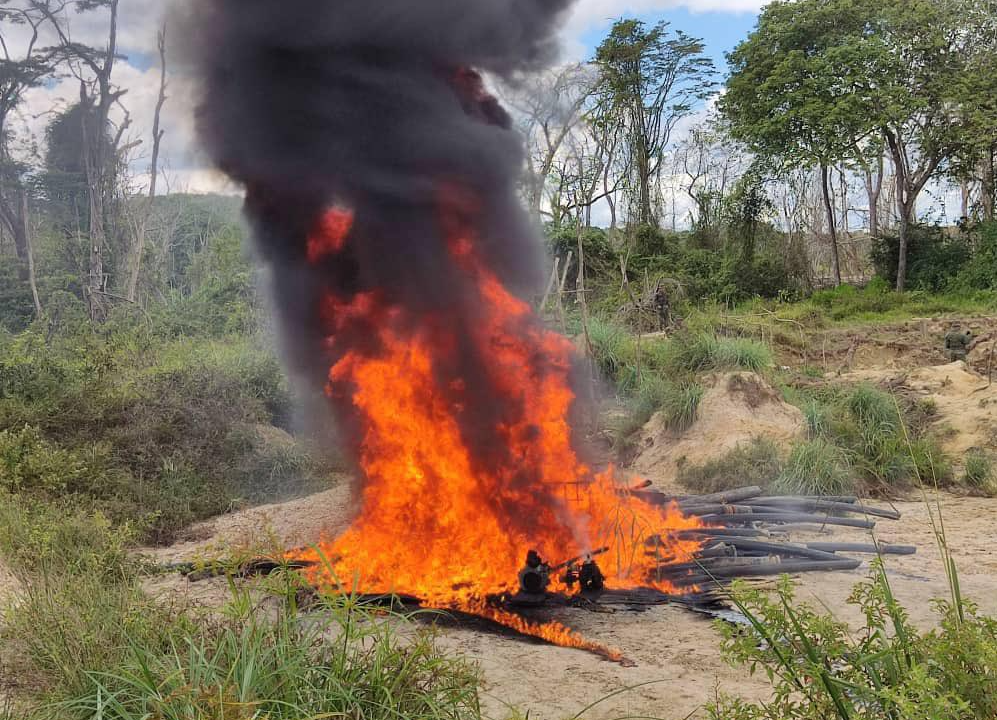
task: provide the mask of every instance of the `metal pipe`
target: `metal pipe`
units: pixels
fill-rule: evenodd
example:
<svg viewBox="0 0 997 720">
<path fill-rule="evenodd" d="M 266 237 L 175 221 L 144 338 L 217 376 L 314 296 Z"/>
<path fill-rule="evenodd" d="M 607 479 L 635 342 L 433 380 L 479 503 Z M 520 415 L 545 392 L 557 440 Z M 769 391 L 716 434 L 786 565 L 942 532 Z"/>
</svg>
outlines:
<svg viewBox="0 0 997 720">
<path fill-rule="evenodd" d="M 748 577 L 758 577 L 815 572 L 855 570 L 861 566 L 861 561 L 853 559 L 841 559 L 834 561 L 819 561 L 805 560 L 746 566 L 720 567 L 704 572 L 675 577 L 669 580 L 673 585 L 684 587 L 695 585 L 709 586 L 719 581 Z"/>
</svg>

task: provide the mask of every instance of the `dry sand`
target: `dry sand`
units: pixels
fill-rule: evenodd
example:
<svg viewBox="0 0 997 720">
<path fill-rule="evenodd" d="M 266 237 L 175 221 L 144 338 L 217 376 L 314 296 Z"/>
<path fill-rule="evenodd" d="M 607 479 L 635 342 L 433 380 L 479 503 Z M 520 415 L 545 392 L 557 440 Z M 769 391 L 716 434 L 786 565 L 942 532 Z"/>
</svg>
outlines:
<svg viewBox="0 0 997 720">
<path fill-rule="evenodd" d="M 751 678 L 745 670 L 729 668 L 719 658 L 719 636 L 708 619 L 679 606 L 660 606 L 641 612 L 621 610 L 609 615 L 574 609 L 562 610 L 557 617 L 591 639 L 620 649 L 636 666 L 626 668 L 580 651 L 541 645 L 477 629 L 448 627 L 440 629 L 439 644 L 480 664 L 485 682 L 484 707 L 489 718 L 506 718 L 512 707 L 538 720 L 567 719 L 596 700 L 628 687 L 636 688 L 613 697 L 591 709 L 584 717 L 601 720 L 634 714 L 672 719 L 687 717 L 713 698 L 718 685 L 726 692 L 752 698 L 766 698 L 769 688 L 761 678 Z M 150 552 L 162 563 L 219 552 L 227 546 L 244 547 L 251 538 L 267 539 L 272 533 L 289 544 L 304 542 L 345 525 L 349 518 L 349 489 L 345 484 L 316 496 L 224 517 L 199 528 L 205 538 Z M 889 558 L 888 569 L 896 593 L 918 625 L 930 627 L 935 618 L 929 601 L 947 596 L 947 584 L 928 515 L 928 505 L 914 501 L 895 505 L 904 515 L 900 522 L 880 521 L 874 536 L 880 541 L 918 545 L 918 556 Z M 987 613 L 997 613 L 997 552 L 992 548 L 997 535 L 993 520 L 997 515 L 997 500 L 942 495 L 931 500 L 940 504 L 966 596 L 976 599 Z M 867 575 L 868 563 L 855 572 L 811 574 L 800 577 L 800 599 L 827 607 L 843 620 L 856 623 L 861 617 L 845 602 L 853 586 Z M 224 580 L 193 583 L 172 576 L 150 581 L 148 589 L 158 595 L 182 594 L 209 605 L 225 601 L 228 592 Z M 831 533 L 794 533 L 793 540 L 865 542 L 873 536 L 861 530 L 837 529 Z"/>
<path fill-rule="evenodd" d="M 697 421 L 685 432 L 667 429 L 662 414 L 655 415 L 641 433 L 638 454 L 632 466 L 635 472 L 652 480 L 660 489 L 674 488 L 679 468 L 682 464 L 701 465 L 757 438 L 765 438 L 781 445 L 787 444 L 804 433 L 805 419 L 799 409 L 784 402 L 772 386 L 757 374 L 745 372 L 715 375 L 705 382 L 707 389 L 700 403 Z"/>
<path fill-rule="evenodd" d="M 570 718 L 595 701 L 630 687 L 590 709 L 584 717 L 599 720 L 637 715 L 674 719 L 700 715 L 699 709 L 713 698 L 717 689 L 749 698 L 766 698 L 770 689 L 763 679 L 725 665 L 719 657 L 719 636 L 708 619 L 679 606 L 660 606 L 637 612 L 621 610 L 609 615 L 576 609 L 562 610 L 558 618 L 591 639 L 620 649 L 636 666 L 627 668 L 579 651 L 531 643 L 477 629 L 441 627 L 439 643 L 480 664 L 485 683 L 484 708 L 488 718 L 507 718 L 513 709 L 537 720 Z M 997 500 L 941 495 L 895 504 L 904 516 L 899 522 L 880 521 L 875 533 L 848 529 L 793 533 L 792 540 L 866 542 L 872 539 L 919 546 L 917 556 L 888 558 L 888 570 L 895 592 L 918 625 L 928 628 L 936 621 L 930 600 L 948 597 L 948 586 L 929 514 L 941 511 L 951 549 L 959 566 L 963 591 L 988 613 L 997 613 Z M 699 421 L 690 432 L 675 435 L 652 422 L 645 434 L 645 446 L 636 467 L 660 486 L 672 484 L 679 458 L 701 463 L 759 435 L 786 443 L 801 431 L 803 418 L 758 377 L 745 372 L 715 377 L 703 400 Z M 189 540 L 170 548 L 149 551 L 159 562 L 171 562 L 261 544 L 288 546 L 307 543 L 345 527 L 351 517 L 349 483 L 344 477 L 338 487 L 316 496 L 239 513 L 191 529 Z M 997 391 L 960 363 L 911 370 L 900 384 L 905 390 L 936 401 L 940 422 L 952 425 L 948 449 L 957 453 L 974 446 L 993 447 Z M 854 585 L 868 574 L 868 561 L 856 572 L 809 574 L 799 578 L 799 599 L 824 607 L 853 625 L 862 618 L 846 601 Z M 158 594 L 182 593 L 209 604 L 224 601 L 228 593 L 222 580 L 191 584 L 175 576 L 150 581 L 149 590 Z M 856 371 L 841 379 L 897 382 L 897 369 Z"/>
</svg>

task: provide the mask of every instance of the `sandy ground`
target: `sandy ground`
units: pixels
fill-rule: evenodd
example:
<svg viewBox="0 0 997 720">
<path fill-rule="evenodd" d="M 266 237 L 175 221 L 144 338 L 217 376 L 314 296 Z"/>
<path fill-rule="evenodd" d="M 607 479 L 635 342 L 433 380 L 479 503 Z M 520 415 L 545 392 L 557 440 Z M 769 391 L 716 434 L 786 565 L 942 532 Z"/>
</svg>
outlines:
<svg viewBox="0 0 997 720">
<path fill-rule="evenodd" d="M 934 402 L 945 450 L 958 458 L 971 448 L 997 450 L 997 383 L 991 383 L 984 377 L 970 369 L 966 363 L 960 361 L 944 365 L 923 367 L 907 371 L 876 369 L 858 370 L 841 376 L 840 380 L 885 383 L 898 392 L 905 392 L 922 399 L 929 399 Z"/>
<path fill-rule="evenodd" d="M 709 619 L 676 605 L 602 615 L 573 608 L 562 610 L 558 618 L 591 639 L 621 650 L 636 665 L 627 668 L 579 651 L 541 645 L 472 628 L 441 627 L 439 643 L 479 663 L 485 680 L 484 709 L 489 718 L 508 718 L 514 709 L 536 720 L 562 720 L 617 692 L 584 714 L 594 720 L 636 715 L 674 719 L 701 715 L 701 706 L 713 698 L 718 687 L 746 698 L 764 699 L 770 691 L 762 678 L 751 678 L 746 670 L 727 667 L 719 657 L 719 636 Z M 900 522 L 880 521 L 874 533 L 843 528 L 828 532 L 795 532 L 792 540 L 865 542 L 871 539 L 918 546 L 917 556 L 889 558 L 888 570 L 896 595 L 906 605 L 914 622 L 927 629 L 936 621 L 930 600 L 948 597 L 948 586 L 929 513 L 940 514 L 959 570 L 964 594 L 978 602 L 985 612 L 997 615 L 997 500 L 932 494 L 924 500 L 916 496 L 894 506 L 904 514 Z M 694 433 L 674 435 L 650 425 L 638 468 L 659 487 L 671 487 L 679 458 L 701 463 L 760 433 L 782 443 L 798 434 L 803 419 L 752 374 L 718 375 L 704 399 Z M 288 503 L 257 508 L 191 528 L 188 539 L 172 547 L 147 551 L 160 563 L 231 553 L 234 548 L 297 546 L 337 532 L 348 524 L 351 515 L 349 479 L 340 477 L 340 484 L 328 492 Z M 997 391 L 961 363 L 931 367 L 858 369 L 839 379 L 876 381 L 936 402 L 938 422 L 951 426 L 948 449 L 956 454 L 976 446 L 994 449 Z M 854 626 L 861 615 L 846 602 L 853 586 L 868 574 L 868 562 L 854 572 L 811 574 L 799 578 L 799 599 L 825 608 Z M 149 581 L 149 591 L 164 596 L 182 594 L 206 604 L 223 603 L 229 593 L 223 580 L 192 584 L 174 575 Z"/>
<path fill-rule="evenodd" d="M 513 707 L 537 720 L 568 719 L 593 702 L 628 687 L 635 688 L 608 699 L 588 711 L 584 717 L 599 720 L 637 715 L 675 719 L 692 715 L 714 696 L 718 684 L 726 692 L 752 698 L 766 698 L 769 686 L 760 678 L 751 678 L 746 671 L 725 666 L 718 656 L 719 638 L 709 619 L 678 606 L 661 606 L 638 612 L 620 610 L 613 614 L 598 614 L 575 609 L 561 611 L 559 618 L 589 638 L 620 649 L 636 666 L 623 667 L 580 651 L 540 645 L 475 629 L 443 627 L 438 642 L 480 664 L 485 681 L 484 708 L 489 718 L 506 718 Z M 275 541 L 291 545 L 306 542 L 344 526 L 349 520 L 349 487 L 345 484 L 312 497 L 223 517 L 193 530 L 202 539 L 193 539 L 170 548 L 148 551 L 159 563 L 208 556 L 228 548 Z M 929 628 L 934 618 L 929 600 L 947 597 L 947 584 L 928 514 L 928 506 L 918 500 L 895 505 L 904 515 L 900 522 L 881 521 L 874 536 L 881 541 L 918 545 L 918 556 L 890 558 L 888 565 L 895 592 L 918 624 Z M 978 601 L 986 612 L 997 613 L 997 554 L 992 546 L 997 533 L 992 518 L 997 516 L 997 500 L 941 495 L 931 501 L 940 503 L 951 547 L 959 564 L 964 594 Z M 852 588 L 868 571 L 867 563 L 855 572 L 804 575 L 800 580 L 800 599 L 824 606 L 846 621 L 857 622 L 860 616 L 845 603 Z M 163 597 L 178 593 L 208 604 L 224 602 L 228 592 L 223 581 L 190 583 L 174 575 L 149 581 L 148 590 Z M 845 529 L 831 533 L 795 533 L 792 539 L 861 542 L 871 538 L 865 531 Z"/>
<path fill-rule="evenodd" d="M 755 373 L 739 372 L 711 376 L 704 381 L 706 391 L 700 403 L 696 422 L 688 430 L 678 431 L 667 428 L 660 413 L 655 415 L 641 433 L 637 455 L 631 467 L 636 473 L 653 479 L 659 488 L 674 488 L 681 464 L 701 465 L 761 436 L 778 444 L 787 444 L 804 433 L 805 423 L 803 414 L 799 409 L 784 402 L 768 382 Z"/>
</svg>

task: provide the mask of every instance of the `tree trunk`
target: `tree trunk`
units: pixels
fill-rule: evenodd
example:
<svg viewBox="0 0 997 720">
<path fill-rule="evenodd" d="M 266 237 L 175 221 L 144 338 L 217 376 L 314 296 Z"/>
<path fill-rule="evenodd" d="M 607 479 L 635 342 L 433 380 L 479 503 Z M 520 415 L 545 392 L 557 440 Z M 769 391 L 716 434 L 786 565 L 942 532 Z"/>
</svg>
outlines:
<svg viewBox="0 0 997 720">
<path fill-rule="evenodd" d="M 158 176 L 158 165 L 161 141 L 165 133 L 160 127 L 162 109 L 167 99 L 166 92 L 166 30 L 165 25 L 158 34 L 158 44 L 161 66 L 160 89 L 154 116 L 153 133 L 153 144 L 150 168 L 150 183 L 148 201 L 142 213 L 137 230 L 126 294 L 126 299 L 130 302 L 136 302 L 138 281 L 141 271 L 142 261 L 149 218 L 155 200 Z M 539 210 L 535 217 L 539 217 Z"/>
<path fill-rule="evenodd" d="M 832 254 L 832 267 L 836 284 L 839 286 L 842 284 L 842 278 L 836 225 L 835 210 L 831 200 L 829 177 L 829 168 L 823 164 L 820 166 L 822 194 L 828 223 Z"/>
<path fill-rule="evenodd" d="M 41 304 L 37 286 L 33 247 L 29 219 L 29 211 L 27 190 L 25 188 L 22 192 L 22 213 L 27 260 L 28 278 L 34 304 L 37 319 L 41 320 L 43 313 L 43 309 Z"/>
<path fill-rule="evenodd" d="M 651 197 L 651 159 L 646 139 L 640 138 L 637 143 L 636 156 L 636 161 L 638 177 L 638 219 L 640 225 L 653 225 L 653 211 Z"/>
<path fill-rule="evenodd" d="M 10 234 L 13 241 L 16 256 L 20 264 L 18 268 L 19 279 L 23 281 L 28 279 L 26 266 L 27 256 L 26 219 L 21 212 L 20 202 L 14 202 L 13 189 L 11 193 L 10 203 L 5 195 L 6 188 L 2 187 L 2 180 L 0 180 L 0 219 Z"/>
<path fill-rule="evenodd" d="M 908 261 L 908 255 L 909 235 L 911 223 L 911 212 L 908 204 L 901 201 L 898 206 L 899 216 L 899 232 L 898 236 L 899 244 L 899 250 L 897 270 L 897 284 L 896 288 L 898 292 L 904 292 L 906 285 L 906 280 Z"/>
<path fill-rule="evenodd" d="M 843 165 L 839 170 L 841 195 L 841 230 L 847 239 L 849 231 L 849 222 L 848 213 L 849 209 L 848 198 L 848 188 L 846 171 Z"/>
<path fill-rule="evenodd" d="M 981 176 L 981 207 L 984 221 L 993 221 L 995 218 L 995 191 L 997 191 L 997 165 L 995 162 L 995 154 L 997 154 L 997 147 L 991 147 L 987 153 L 987 157 L 983 160 L 983 166 Z"/>
</svg>

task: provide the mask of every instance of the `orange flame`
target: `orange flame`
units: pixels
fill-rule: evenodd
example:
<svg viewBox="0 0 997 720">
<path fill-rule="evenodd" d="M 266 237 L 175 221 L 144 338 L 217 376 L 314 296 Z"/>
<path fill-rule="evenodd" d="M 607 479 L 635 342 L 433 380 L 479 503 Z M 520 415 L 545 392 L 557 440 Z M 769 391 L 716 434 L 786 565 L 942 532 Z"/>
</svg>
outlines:
<svg viewBox="0 0 997 720">
<path fill-rule="evenodd" d="M 353 224 L 353 214 L 346 209 L 335 207 L 324 213 L 309 236 L 307 243 L 307 257 L 309 263 L 316 264 L 328 256 L 339 253 L 344 247 Z"/>
<path fill-rule="evenodd" d="M 314 583 L 342 589 L 416 596 L 430 607 L 468 611 L 557 644 L 588 649 L 618 660 L 619 653 L 588 642 L 560 624 L 535 624 L 487 604 L 486 597 L 516 590 L 518 573 L 530 548 L 554 563 L 606 545 L 611 550 L 599 560 L 610 588 L 653 586 L 665 592 L 684 592 L 653 578 L 659 560 L 645 549 L 647 539 L 661 535 L 664 554 L 680 562 L 690 560 L 701 543 L 674 538 L 675 531 L 703 527 L 697 518 L 685 517 L 676 505 L 657 508 L 638 499 L 615 481 L 612 469 L 599 474 L 580 461 L 572 445 L 568 413 L 575 398 L 569 382 L 573 345 L 565 338 L 543 328 L 529 305 L 513 296 L 475 254 L 472 234 L 457 210 L 444 216 L 451 257 L 468 280 L 469 292 L 481 315 L 459 336 L 445 317 L 415 322 L 403 307 L 392 306 L 376 291 L 344 300 L 328 293 L 322 311 L 331 347 L 349 322 L 372 319 L 377 337 L 362 349 L 349 348 L 330 369 L 327 394 L 350 404 L 360 421 L 359 464 L 364 478 L 359 516 L 341 536 L 294 555 L 299 559 L 332 561 L 309 572 Z M 487 429 L 488 447 L 475 449 L 462 428 L 475 414 L 472 380 L 457 374 L 457 355 L 471 351 L 486 362 L 473 382 L 487 382 L 515 411 L 493 415 L 499 419 Z M 308 247 L 341 247 L 352 221 L 336 211 L 327 215 Z"/>
</svg>

